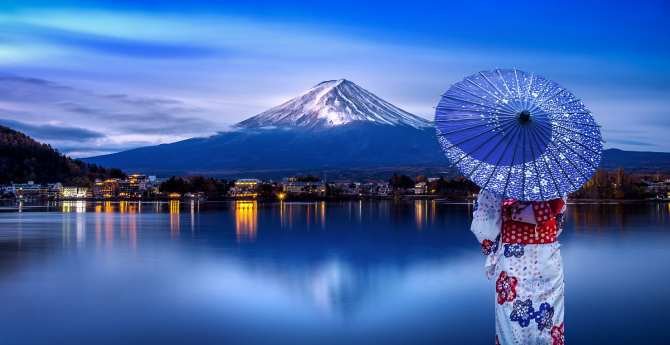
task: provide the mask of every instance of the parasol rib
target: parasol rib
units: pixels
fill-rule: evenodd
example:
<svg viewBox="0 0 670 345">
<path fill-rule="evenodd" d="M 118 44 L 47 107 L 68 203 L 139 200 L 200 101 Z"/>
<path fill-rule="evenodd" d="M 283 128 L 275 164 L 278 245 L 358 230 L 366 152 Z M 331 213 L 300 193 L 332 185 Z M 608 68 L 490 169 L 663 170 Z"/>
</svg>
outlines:
<svg viewBox="0 0 670 345">
<path fill-rule="evenodd" d="M 563 195 L 563 193 L 562 188 L 560 188 L 558 183 L 557 182 L 553 172 L 546 159 L 541 159 L 545 165 L 546 168 L 548 172 L 551 177 L 551 180 L 555 187 L 556 191 L 559 195 Z M 538 143 L 540 142 L 540 141 L 535 132 L 532 133 L 532 138 L 534 142 L 540 146 Z M 562 172 L 562 166 L 559 166 L 559 168 Z M 550 150 L 545 150 L 545 152 L 550 152 Z M 542 129 L 537 129 L 540 130 Z"/>
<path fill-rule="evenodd" d="M 532 161 L 534 167 L 536 172 L 536 177 L 538 185 L 540 191 L 540 195 L 542 199 L 545 199 L 542 186 L 540 179 L 540 173 L 536 163 L 537 157 L 533 149 L 533 145 L 529 145 L 530 151 L 531 149 L 531 154 L 534 159 Z"/>
<path fill-rule="evenodd" d="M 479 162 L 466 176 L 469 179 L 471 176 L 491 154 L 491 153 L 495 151 L 495 149 L 493 149 L 488 152 Z M 496 147 L 501 144 L 502 144 L 504 139 L 508 136 L 510 132 L 505 132 L 499 139 L 495 146 Z M 511 123 L 506 124 L 506 126 L 511 127 L 513 124 L 513 122 L 509 122 Z M 473 149 L 472 153 L 476 152 L 479 148 L 478 148 L 474 150 Z M 487 142 L 484 142 L 480 145 L 482 146 Z M 518 127 L 513 128 L 518 130 L 518 128 L 520 127 L 516 126 Z"/>
<path fill-rule="evenodd" d="M 490 102 L 490 100 L 475 94 L 457 85 L 455 85 L 452 87 L 460 91 L 468 94 L 472 96 L 487 102 Z M 504 107 L 509 111 L 509 115 L 514 113 L 514 109 L 513 109 L 506 104 L 502 103 L 502 107 Z M 472 84 L 473 82 L 467 79 L 465 80 L 470 81 Z M 491 96 L 495 97 L 495 94 Z"/>
<path fill-rule="evenodd" d="M 451 95 L 446 94 L 442 97 L 446 98 L 461 102 L 472 104 L 478 106 L 487 108 L 498 111 L 504 114 L 513 115 L 515 114 L 512 112 L 507 111 L 504 109 L 499 108 L 484 104 L 480 104 L 475 102 L 459 98 Z"/>
<path fill-rule="evenodd" d="M 510 146 L 510 145 L 512 141 L 508 139 L 507 144 L 506 144 L 502 154 L 499 157 L 495 165 L 493 170 L 489 176 L 482 189 L 486 189 L 490 180 L 495 173 L 496 171 L 499 167 L 501 161 Z M 515 127 L 515 134 L 520 130 L 519 127 Z"/>
</svg>

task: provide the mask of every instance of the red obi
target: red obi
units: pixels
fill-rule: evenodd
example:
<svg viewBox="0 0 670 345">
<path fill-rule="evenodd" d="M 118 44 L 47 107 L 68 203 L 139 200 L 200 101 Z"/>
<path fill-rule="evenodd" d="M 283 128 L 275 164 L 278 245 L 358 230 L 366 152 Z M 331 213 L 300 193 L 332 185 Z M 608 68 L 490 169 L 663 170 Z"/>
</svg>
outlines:
<svg viewBox="0 0 670 345">
<path fill-rule="evenodd" d="M 534 244 L 543 244 L 552 243 L 556 241 L 558 230 L 558 225 L 556 220 L 556 216 L 561 213 L 564 205 L 563 199 L 555 199 L 550 201 L 532 202 L 522 202 L 512 199 L 508 199 L 503 202 L 502 216 L 503 220 L 502 225 L 502 243 L 509 243 Z"/>
</svg>

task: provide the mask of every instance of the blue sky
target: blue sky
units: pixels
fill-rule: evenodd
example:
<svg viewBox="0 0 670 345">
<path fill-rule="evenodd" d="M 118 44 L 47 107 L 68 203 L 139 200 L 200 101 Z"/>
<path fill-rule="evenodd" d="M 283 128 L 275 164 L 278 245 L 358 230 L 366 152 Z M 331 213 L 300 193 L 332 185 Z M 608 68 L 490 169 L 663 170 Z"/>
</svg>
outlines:
<svg viewBox="0 0 670 345">
<path fill-rule="evenodd" d="M 347 78 L 408 111 L 430 119 L 441 92 L 470 73 L 498 67 L 516 67 L 552 78 L 581 97 L 602 125 L 607 146 L 633 150 L 670 151 L 670 140 L 665 139 L 670 128 L 670 32 L 666 20 L 670 14 L 670 5 L 662 1 L 614 2 L 509 2 L 504 5 L 480 1 L 424 2 L 293 2 L 263 1 L 250 3 L 229 1 L 210 2 L 126 1 L 7 1 L 0 4 L 0 123 L 20 129 L 74 156 L 86 156 L 211 134 L 288 99 L 324 80 Z"/>
</svg>

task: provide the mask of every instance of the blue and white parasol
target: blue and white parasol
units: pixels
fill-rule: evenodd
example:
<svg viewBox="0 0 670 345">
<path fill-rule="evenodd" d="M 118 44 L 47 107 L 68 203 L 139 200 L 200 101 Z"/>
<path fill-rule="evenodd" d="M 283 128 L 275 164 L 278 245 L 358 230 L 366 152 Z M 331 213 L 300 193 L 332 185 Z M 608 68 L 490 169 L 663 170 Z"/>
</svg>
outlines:
<svg viewBox="0 0 670 345">
<path fill-rule="evenodd" d="M 578 189 L 590 179 L 600 163 L 603 144 L 599 127 L 584 104 L 569 91 L 544 77 L 514 69 L 498 69 L 491 71 L 484 71 L 474 74 L 455 84 L 443 95 L 436 109 L 435 121 L 439 143 L 448 158 L 464 175 L 482 188 L 505 197 L 528 201 L 548 200 L 564 196 Z"/>
</svg>

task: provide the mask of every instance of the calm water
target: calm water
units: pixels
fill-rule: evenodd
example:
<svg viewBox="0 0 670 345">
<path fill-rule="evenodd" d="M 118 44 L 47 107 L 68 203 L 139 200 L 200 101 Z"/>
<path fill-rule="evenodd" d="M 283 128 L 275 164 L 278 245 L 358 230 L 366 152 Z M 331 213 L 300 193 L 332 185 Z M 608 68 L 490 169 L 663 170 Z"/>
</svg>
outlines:
<svg viewBox="0 0 670 345">
<path fill-rule="evenodd" d="M 451 344 L 492 344 L 494 295 L 492 283 L 484 278 L 482 257 L 473 235 L 467 231 L 471 206 L 421 201 L 405 203 L 371 202 L 262 204 L 247 202 L 213 204 L 145 203 L 67 203 L 46 209 L 1 212 L 0 223 L 0 344 Z M 566 277 L 566 336 L 570 344 L 668 344 L 670 249 L 670 204 L 636 204 L 628 205 L 570 205 L 567 228 L 562 238 Z"/>
</svg>

